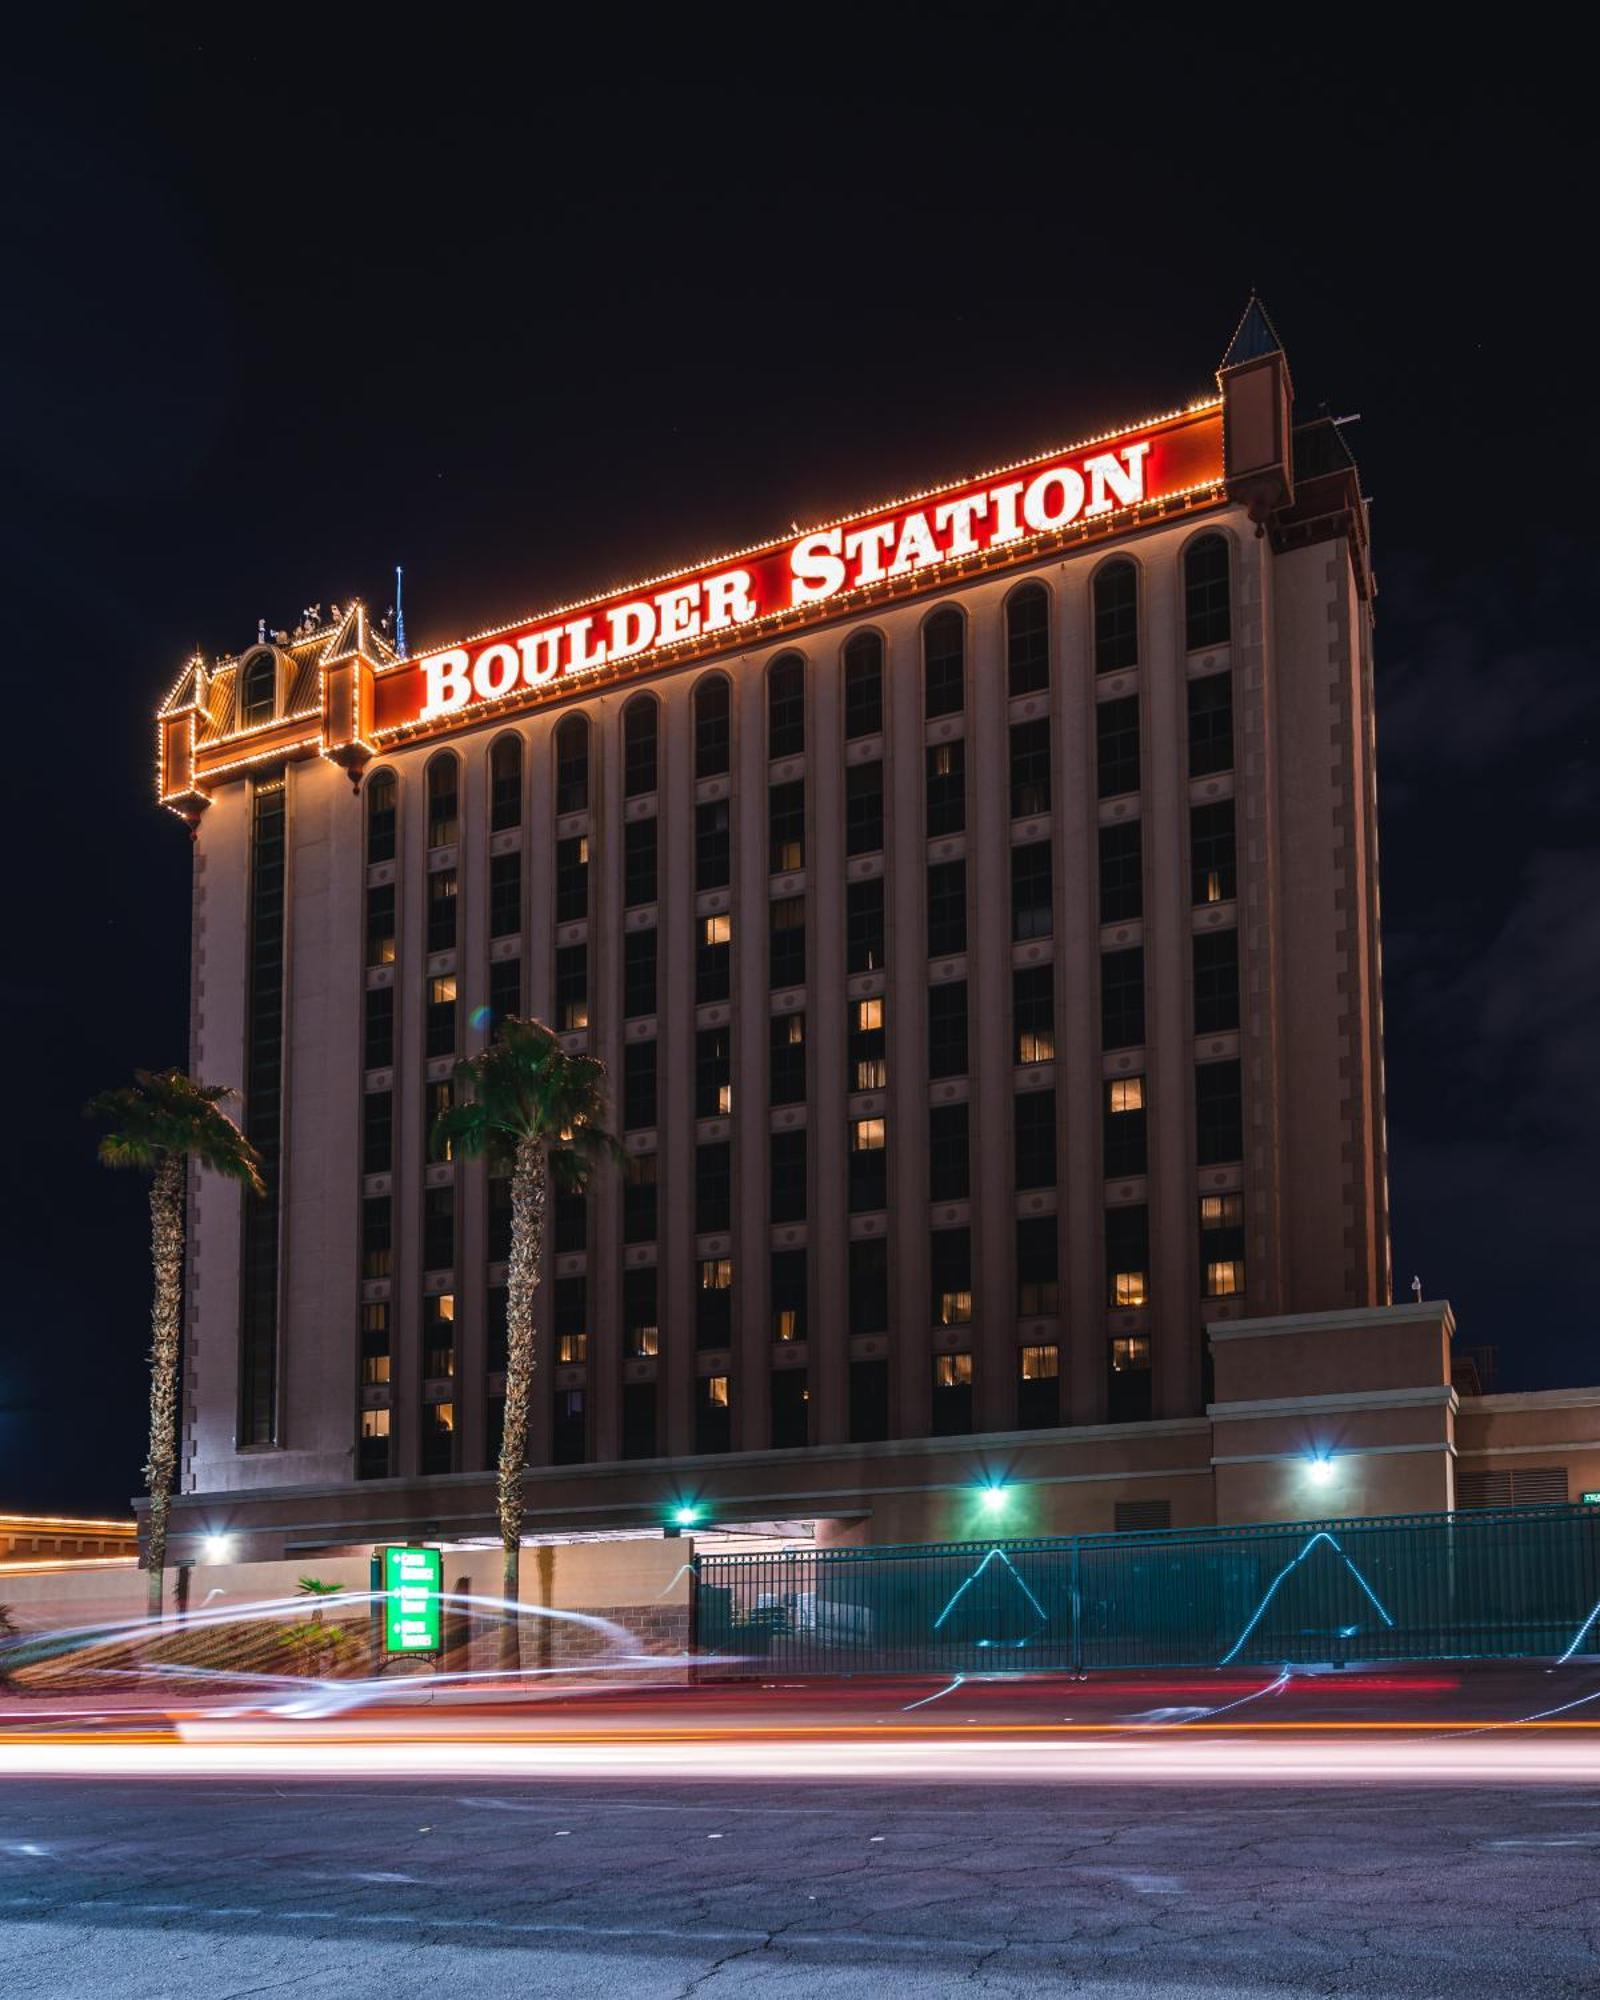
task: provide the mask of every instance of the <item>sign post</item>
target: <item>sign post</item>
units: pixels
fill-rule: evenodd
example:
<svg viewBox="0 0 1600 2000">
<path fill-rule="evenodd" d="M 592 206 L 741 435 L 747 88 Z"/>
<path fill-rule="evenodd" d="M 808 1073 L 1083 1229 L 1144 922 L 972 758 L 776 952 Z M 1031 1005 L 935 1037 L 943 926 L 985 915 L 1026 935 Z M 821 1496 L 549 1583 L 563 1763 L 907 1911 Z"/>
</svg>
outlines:
<svg viewBox="0 0 1600 2000">
<path fill-rule="evenodd" d="M 438 1653 L 442 1646 L 442 1551 L 436 1548 L 392 1546 L 381 1549 L 384 1625 L 383 1648 L 385 1656 Z"/>
</svg>

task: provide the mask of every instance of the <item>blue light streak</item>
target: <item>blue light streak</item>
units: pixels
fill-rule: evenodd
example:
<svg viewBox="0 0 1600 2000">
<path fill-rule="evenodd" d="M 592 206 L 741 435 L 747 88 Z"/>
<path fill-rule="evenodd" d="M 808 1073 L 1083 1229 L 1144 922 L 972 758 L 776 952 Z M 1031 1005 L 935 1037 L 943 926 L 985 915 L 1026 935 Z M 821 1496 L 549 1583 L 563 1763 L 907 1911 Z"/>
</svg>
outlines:
<svg viewBox="0 0 1600 2000">
<path fill-rule="evenodd" d="M 992 1562 L 999 1561 L 1009 1573 L 1043 1626 L 1049 1623 L 1048 1614 L 1002 1548 L 994 1547 L 989 1550 L 971 1574 L 961 1583 L 933 1622 L 933 1631 L 937 1632 L 949 1617 L 964 1594 L 975 1584 Z M 980 1639 L 975 1643 L 981 1648 L 1000 1643 L 987 1639 Z M 1028 1643 L 1024 1638 L 1009 1643 L 1017 1647 Z"/>
<path fill-rule="evenodd" d="M 1232 1648 L 1223 1657 L 1219 1665 L 1227 1666 L 1235 1659 L 1262 1618 L 1280 1587 L 1320 1543 L 1327 1543 L 1340 1558 L 1386 1625 L 1392 1628 L 1395 1623 L 1365 1578 L 1331 1533 L 1323 1529 L 1310 1537 L 1305 1545 L 1275 1578 Z M 1339 1637 L 1353 1637 L 1358 1627 L 1341 1627 Z"/>
<path fill-rule="evenodd" d="M 1564 1664 L 1571 1660 L 1586 1636 L 1600 1618 L 1600 1602 L 1598 1602 L 1583 1623 L 1566 1651 L 1559 1658 L 1557 1664 Z"/>
</svg>

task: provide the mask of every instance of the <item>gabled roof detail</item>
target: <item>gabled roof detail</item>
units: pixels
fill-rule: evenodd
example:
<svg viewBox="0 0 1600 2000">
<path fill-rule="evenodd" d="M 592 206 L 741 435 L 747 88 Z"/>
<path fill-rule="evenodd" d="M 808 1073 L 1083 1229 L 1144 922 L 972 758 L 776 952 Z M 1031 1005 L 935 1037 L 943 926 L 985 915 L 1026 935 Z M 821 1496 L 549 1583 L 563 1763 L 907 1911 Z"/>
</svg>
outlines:
<svg viewBox="0 0 1600 2000">
<path fill-rule="evenodd" d="M 157 715 L 165 717 L 192 707 L 204 715 L 207 709 L 208 682 L 203 658 L 197 652 L 184 667 L 160 707 Z"/>
<path fill-rule="evenodd" d="M 1283 344 L 1257 294 L 1252 293 L 1219 367 L 1219 372 L 1271 354 L 1284 352 Z"/>
</svg>

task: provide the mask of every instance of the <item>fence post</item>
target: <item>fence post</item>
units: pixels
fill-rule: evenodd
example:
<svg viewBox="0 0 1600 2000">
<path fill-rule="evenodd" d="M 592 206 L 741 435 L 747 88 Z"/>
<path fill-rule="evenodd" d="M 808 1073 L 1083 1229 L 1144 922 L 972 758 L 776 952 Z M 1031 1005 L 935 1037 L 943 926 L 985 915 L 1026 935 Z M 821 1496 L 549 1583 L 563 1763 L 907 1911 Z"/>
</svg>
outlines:
<svg viewBox="0 0 1600 2000">
<path fill-rule="evenodd" d="M 698 1684 L 697 1666 L 700 1647 L 700 1573 L 698 1553 L 692 1545 L 688 1561 L 688 1663 L 686 1673 L 687 1683 L 692 1686 Z"/>
<path fill-rule="evenodd" d="M 1082 1644 L 1080 1538 L 1076 1535 L 1072 1538 L 1071 1553 L 1070 1586 L 1072 1639 L 1071 1644 L 1072 1671 L 1078 1675 L 1084 1672 Z"/>
</svg>

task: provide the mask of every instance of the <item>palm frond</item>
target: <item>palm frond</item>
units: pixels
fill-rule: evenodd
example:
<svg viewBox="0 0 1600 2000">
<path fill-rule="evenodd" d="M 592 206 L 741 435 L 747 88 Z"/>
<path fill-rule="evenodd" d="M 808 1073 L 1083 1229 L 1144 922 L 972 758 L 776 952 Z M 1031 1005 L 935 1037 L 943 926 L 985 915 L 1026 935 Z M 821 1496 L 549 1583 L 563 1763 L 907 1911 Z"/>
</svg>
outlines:
<svg viewBox="0 0 1600 2000">
<path fill-rule="evenodd" d="M 159 1072 L 135 1070 L 135 1084 L 100 1094 L 86 1106 L 88 1114 L 110 1126 L 97 1145 L 100 1159 L 110 1167 L 151 1170 L 173 1155 L 195 1159 L 204 1170 L 245 1183 L 257 1193 L 265 1193 L 259 1154 L 234 1121 L 219 1106 L 235 1094 L 229 1087 L 199 1083 L 176 1069 Z"/>
</svg>

